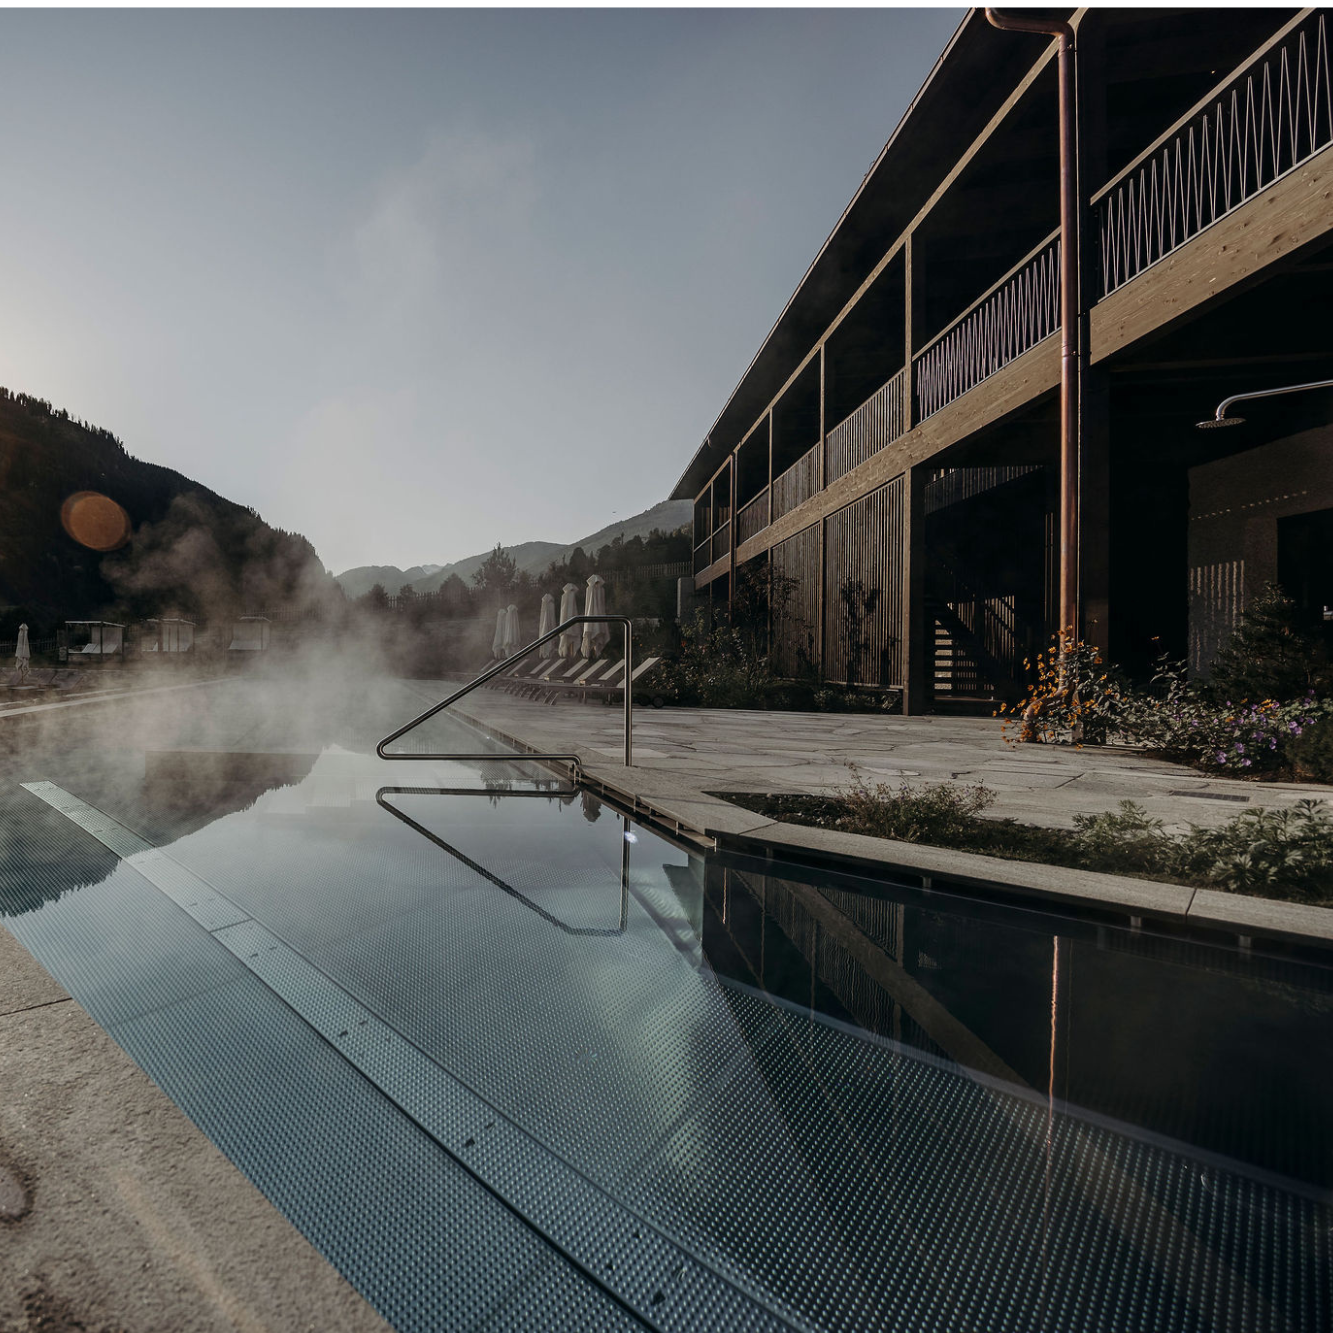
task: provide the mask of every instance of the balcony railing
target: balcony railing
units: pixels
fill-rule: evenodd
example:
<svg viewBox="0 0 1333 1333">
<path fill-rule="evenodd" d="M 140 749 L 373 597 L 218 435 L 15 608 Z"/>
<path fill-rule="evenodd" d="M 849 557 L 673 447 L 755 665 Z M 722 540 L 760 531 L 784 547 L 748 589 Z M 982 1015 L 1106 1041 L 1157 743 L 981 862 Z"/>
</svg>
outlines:
<svg viewBox="0 0 1333 1333">
<path fill-rule="evenodd" d="M 730 551 L 731 529 L 731 523 L 728 521 L 721 524 L 712 535 L 712 558 L 714 562 L 727 556 Z"/>
<path fill-rule="evenodd" d="M 924 420 L 1060 329 L 1058 232 L 1044 242 L 980 298 L 914 360 L 917 419 Z"/>
<path fill-rule="evenodd" d="M 712 563 L 711 548 L 711 538 L 705 538 L 703 542 L 696 546 L 693 556 L 693 572 L 698 575 Z"/>
<path fill-rule="evenodd" d="M 1101 192 L 1095 203 L 1099 223 L 1102 297 L 1114 291 L 1333 142 L 1333 92 L 1326 16 L 1317 10 L 1287 24 L 1270 43 L 1170 129 Z"/>
<path fill-rule="evenodd" d="M 980 495 L 1040 470 L 1040 464 L 1017 464 L 1004 466 L 951 468 L 943 471 L 930 480 L 924 488 L 924 509 L 926 514 L 934 513 L 960 502 Z"/>
<path fill-rule="evenodd" d="M 821 446 L 816 445 L 799 458 L 797 462 L 772 481 L 772 518 L 774 522 L 806 500 L 815 495 L 819 488 L 819 457 Z"/>
<path fill-rule="evenodd" d="M 900 371 L 830 432 L 826 439 L 825 484 L 830 483 L 850 471 L 901 436 L 905 429 L 904 397 L 906 369 Z"/>
<path fill-rule="evenodd" d="M 738 547 L 768 526 L 770 520 L 769 493 L 765 490 L 737 510 L 736 525 Z"/>
</svg>

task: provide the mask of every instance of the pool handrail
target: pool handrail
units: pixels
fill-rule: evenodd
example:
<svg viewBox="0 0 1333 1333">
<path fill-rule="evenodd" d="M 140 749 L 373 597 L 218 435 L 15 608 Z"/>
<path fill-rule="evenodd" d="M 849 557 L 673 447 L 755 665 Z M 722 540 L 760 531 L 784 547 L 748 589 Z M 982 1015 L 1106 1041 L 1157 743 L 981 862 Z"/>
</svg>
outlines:
<svg viewBox="0 0 1333 1333">
<path fill-rule="evenodd" d="M 571 926 L 532 900 L 519 890 L 408 815 L 385 798 L 394 794 L 421 795 L 490 795 L 485 789 L 451 789 L 396 787 L 383 787 L 378 790 L 375 797 L 377 804 L 433 843 L 568 935 L 591 937 L 614 937 L 625 935 L 628 924 L 629 878 L 629 817 L 622 814 L 623 834 L 621 841 L 620 910 L 618 927 L 612 928 Z M 512 792 L 505 795 L 550 796 L 540 792 Z"/>
<path fill-rule="evenodd" d="M 497 675 L 512 669 L 516 661 L 577 625 L 592 623 L 620 624 L 623 630 L 626 677 L 624 689 L 624 762 L 626 767 L 632 767 L 632 679 L 633 655 L 632 622 L 628 616 L 604 614 L 574 616 L 515 652 L 478 676 L 458 690 L 381 740 L 376 747 L 377 756 L 386 760 L 447 760 L 467 762 L 491 761 L 518 762 L 529 760 L 566 762 L 571 764 L 576 782 L 581 769 L 579 758 L 575 754 L 515 753 L 386 753 L 385 747 Z"/>
</svg>

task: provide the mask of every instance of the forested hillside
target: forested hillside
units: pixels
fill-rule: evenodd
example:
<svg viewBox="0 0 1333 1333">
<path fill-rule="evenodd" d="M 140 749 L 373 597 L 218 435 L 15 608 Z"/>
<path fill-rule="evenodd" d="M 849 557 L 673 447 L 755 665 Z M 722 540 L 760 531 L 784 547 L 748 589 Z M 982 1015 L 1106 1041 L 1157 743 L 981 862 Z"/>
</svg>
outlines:
<svg viewBox="0 0 1333 1333">
<path fill-rule="evenodd" d="M 340 595 L 306 538 L 268 526 L 254 511 L 234 503 L 173 470 L 135 459 L 113 433 L 77 420 L 43 400 L 0 388 L 0 634 L 11 633 L 20 619 L 41 633 L 67 618 L 103 616 L 127 621 L 155 614 L 178 614 L 196 618 L 230 615 L 247 608 L 299 605 Z"/>
</svg>

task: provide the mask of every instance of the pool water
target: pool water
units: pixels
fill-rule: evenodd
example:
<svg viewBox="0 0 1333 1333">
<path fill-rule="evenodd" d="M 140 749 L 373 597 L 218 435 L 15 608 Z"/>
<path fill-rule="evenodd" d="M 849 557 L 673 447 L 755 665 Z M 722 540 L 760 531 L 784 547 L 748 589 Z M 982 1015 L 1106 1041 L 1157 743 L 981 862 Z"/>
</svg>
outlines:
<svg viewBox="0 0 1333 1333">
<path fill-rule="evenodd" d="M 0 906 L 6 926 L 397 1328 L 1324 1330 L 1333 1325 L 1333 1065 L 1328 1061 L 1333 973 L 1327 966 L 812 869 L 685 848 L 585 792 L 564 793 L 534 764 L 387 763 L 372 757 L 374 739 L 421 707 L 421 686 L 351 684 L 311 709 L 276 685 L 260 704 L 243 681 L 199 692 L 194 708 L 168 719 L 143 710 L 132 728 L 74 720 L 12 759 Z M 477 750 L 475 730 L 438 717 L 421 747 Z M 248 756 L 219 769 L 217 751 Z"/>
</svg>

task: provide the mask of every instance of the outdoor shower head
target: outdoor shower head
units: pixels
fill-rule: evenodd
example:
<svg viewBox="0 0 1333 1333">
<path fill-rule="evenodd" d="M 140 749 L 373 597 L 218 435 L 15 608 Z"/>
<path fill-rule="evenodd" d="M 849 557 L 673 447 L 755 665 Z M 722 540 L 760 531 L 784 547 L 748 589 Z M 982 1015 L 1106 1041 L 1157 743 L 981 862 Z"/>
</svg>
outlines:
<svg viewBox="0 0 1333 1333">
<path fill-rule="evenodd" d="M 1270 397 L 1311 390 L 1333 389 L 1333 379 L 1314 382 L 1235 394 L 1225 399 L 1217 406 L 1214 418 L 1196 423 L 1197 429 L 1211 429 L 1243 424 L 1245 419 L 1238 416 L 1227 416 L 1228 407 L 1237 402 Z"/>
</svg>

